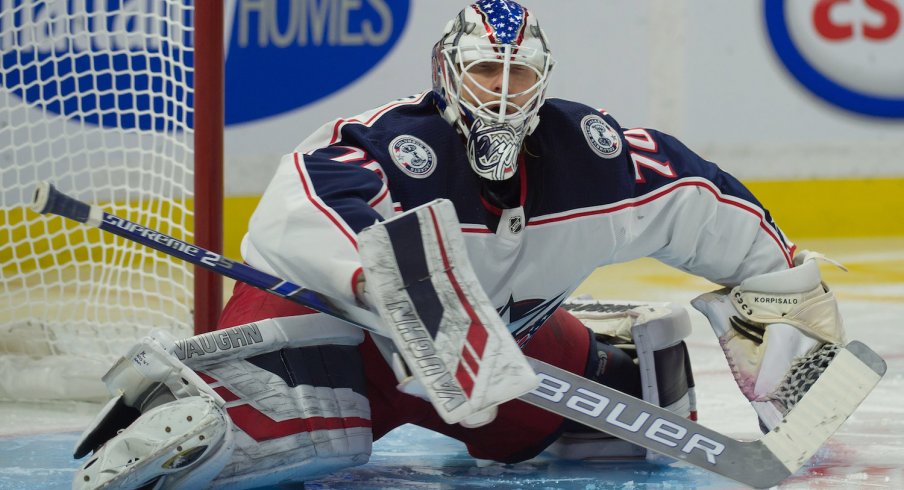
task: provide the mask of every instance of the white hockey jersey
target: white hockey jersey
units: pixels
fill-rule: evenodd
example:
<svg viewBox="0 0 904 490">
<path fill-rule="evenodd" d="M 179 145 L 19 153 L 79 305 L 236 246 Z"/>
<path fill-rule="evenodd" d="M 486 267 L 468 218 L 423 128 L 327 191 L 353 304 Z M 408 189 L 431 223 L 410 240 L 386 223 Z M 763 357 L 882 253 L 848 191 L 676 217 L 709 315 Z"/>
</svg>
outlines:
<svg viewBox="0 0 904 490">
<path fill-rule="evenodd" d="M 647 256 L 723 285 L 735 285 L 747 277 L 790 267 L 794 248 L 753 195 L 733 177 L 696 155 L 674 137 L 649 129 L 622 129 L 610 115 L 581 104 L 549 98 L 541 109 L 539 127 L 526 139 L 517 173 L 513 205 L 504 210 L 486 198 L 486 186 L 468 166 L 463 138 L 442 118 L 433 103 L 431 91 L 349 118 L 327 124 L 284 158 L 251 219 L 242 249 L 247 263 L 325 294 L 353 300 L 353 284 L 361 269 L 356 247 L 356 233 L 376 221 L 441 197 L 454 202 L 475 273 L 512 332 L 522 345 L 562 301 L 597 267 Z"/>
</svg>

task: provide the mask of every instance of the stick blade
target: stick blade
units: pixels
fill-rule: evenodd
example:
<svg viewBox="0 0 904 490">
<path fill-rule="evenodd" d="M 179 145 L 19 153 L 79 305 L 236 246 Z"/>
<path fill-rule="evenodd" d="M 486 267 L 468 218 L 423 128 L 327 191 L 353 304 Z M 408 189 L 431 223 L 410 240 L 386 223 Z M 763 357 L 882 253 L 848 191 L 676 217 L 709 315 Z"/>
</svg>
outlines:
<svg viewBox="0 0 904 490">
<path fill-rule="evenodd" d="M 875 388 L 887 369 L 886 363 L 865 344 L 855 341 L 838 351 L 834 359 L 782 422 L 760 440 L 785 466 L 790 474 L 800 469 L 825 442 L 829 439 Z"/>
</svg>

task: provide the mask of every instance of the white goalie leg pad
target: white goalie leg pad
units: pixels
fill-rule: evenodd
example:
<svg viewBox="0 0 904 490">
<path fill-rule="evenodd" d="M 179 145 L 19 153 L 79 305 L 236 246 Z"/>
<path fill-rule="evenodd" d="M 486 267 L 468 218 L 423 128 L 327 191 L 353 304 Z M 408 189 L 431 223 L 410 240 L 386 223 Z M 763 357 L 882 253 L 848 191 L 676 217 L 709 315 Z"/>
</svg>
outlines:
<svg viewBox="0 0 904 490">
<path fill-rule="evenodd" d="M 125 356 L 119 359 L 102 378 L 113 398 L 84 433 L 76 447 L 76 457 L 81 457 L 95 449 L 118 430 L 128 425 L 137 415 L 161 404 L 177 399 L 206 394 L 223 406 L 224 402 L 194 371 L 208 366 L 287 348 L 309 345 L 335 344 L 356 345 L 363 341 L 364 335 L 362 331 L 336 319 L 320 314 L 311 316 L 269 319 L 181 339 L 177 339 L 166 331 L 156 330 L 136 343 Z M 138 412 L 129 414 L 128 407 Z"/>
<path fill-rule="evenodd" d="M 282 352 L 300 353 L 304 348 L 347 349 L 339 354 L 357 355 L 355 347 L 365 339 L 361 330 L 322 314 L 265 320 L 179 340 L 159 331 L 142 340 L 103 377 L 109 391 L 116 395 L 100 413 L 76 446 L 76 458 L 95 451 L 83 466 L 91 482 L 116 480 L 116 488 L 127 488 L 146 479 L 164 475 L 162 488 L 200 488 L 209 485 L 248 488 L 295 481 L 368 461 L 371 443 L 369 404 L 364 396 L 349 389 L 310 385 L 287 387 L 283 379 L 246 361 Z M 223 414 L 235 408 L 252 406 L 269 423 L 328 420 L 335 416 L 364 421 L 361 427 L 301 431 L 259 442 L 234 425 L 231 414 Z M 209 441 L 217 440 L 202 421 L 219 417 L 227 421 L 216 426 L 225 431 L 220 445 L 192 455 L 198 458 L 188 465 L 183 458 L 169 459 L 190 449 L 186 442 L 197 436 Z M 171 417 L 198 410 L 199 405 L 211 405 L 204 416 L 192 415 L 197 427 L 191 424 L 162 425 Z M 227 383 L 208 384 L 194 369 L 213 374 Z M 132 463 L 116 471 L 106 467 L 120 465 L 124 461 Z M 226 403 L 217 391 L 230 394 L 230 403 Z M 101 488 L 100 484 L 86 483 L 79 488 Z M 323 352 L 313 352 L 311 358 L 319 359 Z M 167 437 L 159 436 L 156 431 L 161 428 Z M 233 451 L 238 440 L 239 451 Z"/>
<path fill-rule="evenodd" d="M 691 304 L 707 317 L 719 341 L 737 383 L 742 392 L 751 402 L 765 429 L 775 427 L 810 385 L 798 382 L 802 373 L 821 363 L 819 359 L 832 354 L 832 346 L 844 344 L 844 330 L 834 295 L 822 281 L 816 261 L 808 260 L 794 268 L 750 278 L 731 290 L 726 289 L 704 294 L 693 300 Z M 811 379 L 812 373 L 805 376 Z"/>
<path fill-rule="evenodd" d="M 692 328 L 688 312 L 682 307 L 670 303 L 659 306 L 650 305 L 637 308 L 641 313 L 636 324 L 631 331 L 637 354 L 638 363 L 640 370 L 644 400 L 661 406 L 684 417 L 696 420 L 696 400 L 693 381 L 690 370 L 690 362 L 687 358 L 683 340 L 690 335 Z M 673 369 L 685 369 L 685 375 L 689 384 L 678 393 L 672 393 L 673 389 L 669 384 L 675 381 L 670 375 Z"/>
<path fill-rule="evenodd" d="M 220 407 L 218 402 L 205 394 L 165 403 L 149 410 L 107 442 L 82 464 L 73 481 L 73 488 L 81 490 L 106 488 L 125 489 L 148 488 L 161 489 L 193 489 L 205 487 L 223 468 L 229 460 L 234 446 L 231 422 Z"/>
<path fill-rule="evenodd" d="M 472 428 L 493 421 L 496 405 L 523 395 L 538 386 L 539 381 L 478 281 L 469 260 L 454 207 L 449 200 L 437 200 L 371 226 L 359 233 L 358 244 L 366 281 L 367 301 L 379 314 L 398 352 L 399 359 L 391 363 L 399 379 L 399 389 L 407 393 L 425 395 L 446 423 L 464 422 Z"/>
<path fill-rule="evenodd" d="M 168 350 L 193 369 L 200 369 L 234 359 L 243 359 L 281 349 L 318 345 L 357 345 L 364 341 L 364 330 L 351 326 L 345 322 L 320 313 L 316 314 L 266 319 L 225 329 L 210 332 L 166 343 Z"/>
<path fill-rule="evenodd" d="M 212 387 L 227 400 L 225 409 L 233 421 L 233 435 L 236 447 L 229 462 L 212 483 L 211 488 L 243 489 L 297 483 L 345 468 L 366 463 L 371 453 L 372 441 L 370 406 L 364 392 L 363 368 L 356 346 L 364 339 L 360 329 L 318 313 L 256 322 L 264 339 L 281 337 L 279 332 L 295 332 L 290 343 L 273 352 L 257 352 L 247 359 L 240 355 L 245 346 L 234 349 L 234 360 L 226 354 L 216 354 L 219 358 L 203 356 L 197 358 L 204 366 L 202 372 Z"/>
<path fill-rule="evenodd" d="M 640 372 L 642 398 L 646 401 L 661 406 L 684 417 L 696 420 L 696 400 L 690 362 L 683 340 L 690 335 L 692 328 L 687 311 L 680 306 L 668 303 L 646 303 L 584 299 L 569 299 L 562 306 L 591 329 L 598 338 L 629 353 L 633 356 Z M 611 460 L 644 458 L 652 462 L 666 464 L 674 461 L 653 452 L 599 432 L 565 433 L 547 450 L 562 459 L 585 460 Z"/>
</svg>

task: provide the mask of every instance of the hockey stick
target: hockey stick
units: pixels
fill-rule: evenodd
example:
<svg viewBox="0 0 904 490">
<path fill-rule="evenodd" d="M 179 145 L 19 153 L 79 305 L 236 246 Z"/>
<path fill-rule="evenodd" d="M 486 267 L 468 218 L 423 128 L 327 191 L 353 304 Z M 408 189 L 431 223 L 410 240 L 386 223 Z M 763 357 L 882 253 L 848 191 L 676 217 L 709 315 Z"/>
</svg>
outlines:
<svg viewBox="0 0 904 490">
<path fill-rule="evenodd" d="M 669 411 L 535 359 L 527 359 L 541 380 L 540 387 L 518 399 L 643 447 L 756 488 L 768 488 L 778 483 L 802 467 L 870 393 L 885 372 L 885 362 L 864 344 L 852 341 L 848 346 L 839 349 L 826 368 L 794 408 L 776 428 L 761 438 L 753 441 L 739 441 L 679 416 Z M 46 182 L 38 185 L 32 209 L 40 213 L 52 213 L 104 230 L 277 295 L 383 336 L 379 318 L 371 312 L 288 282 L 217 254 L 105 212 L 99 207 L 86 204 L 63 194 Z"/>
</svg>

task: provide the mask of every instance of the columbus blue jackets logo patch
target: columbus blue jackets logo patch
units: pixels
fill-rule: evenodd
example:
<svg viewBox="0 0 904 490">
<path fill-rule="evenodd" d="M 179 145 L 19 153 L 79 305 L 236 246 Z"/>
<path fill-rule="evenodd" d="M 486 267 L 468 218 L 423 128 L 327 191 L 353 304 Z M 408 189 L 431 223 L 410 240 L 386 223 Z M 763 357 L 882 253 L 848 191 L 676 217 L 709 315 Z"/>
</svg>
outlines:
<svg viewBox="0 0 904 490">
<path fill-rule="evenodd" d="M 435 168 L 437 158 L 434 150 L 420 139 L 409 135 L 401 135 L 392 140 L 389 146 L 389 150 L 391 158 L 399 168 L 412 177 L 419 178 L 425 178 L 432 174 Z"/>
<path fill-rule="evenodd" d="M 607 124 L 603 118 L 597 115 L 586 115 L 581 122 L 581 126 L 585 137 L 591 149 L 601 157 L 609 159 L 617 157 L 621 153 L 622 143 L 619 135 L 611 126 Z"/>
</svg>

